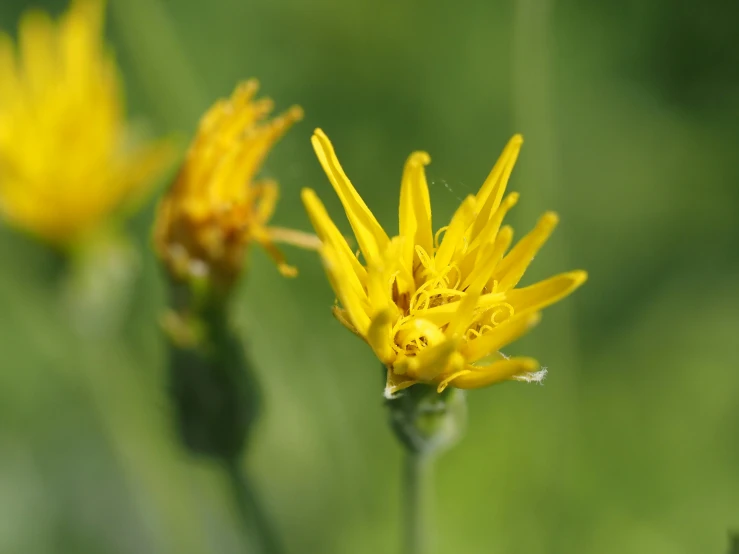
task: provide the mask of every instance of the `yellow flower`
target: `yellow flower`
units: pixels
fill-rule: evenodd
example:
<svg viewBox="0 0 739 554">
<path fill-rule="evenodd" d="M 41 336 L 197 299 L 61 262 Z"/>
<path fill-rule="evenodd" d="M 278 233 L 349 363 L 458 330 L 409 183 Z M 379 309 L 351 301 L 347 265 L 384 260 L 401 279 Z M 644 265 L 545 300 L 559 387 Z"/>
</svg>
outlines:
<svg viewBox="0 0 739 554">
<path fill-rule="evenodd" d="M 259 85 L 254 79 L 238 86 L 231 98 L 218 101 L 204 116 L 175 182 L 159 207 L 155 232 L 155 245 L 159 255 L 175 278 L 209 275 L 228 287 L 239 274 L 245 249 L 252 241 L 261 244 L 272 257 L 283 275 L 294 277 L 296 270 L 285 263 L 285 259 L 273 243 L 284 242 L 315 248 L 319 245 L 316 237 L 291 230 L 266 226 L 275 209 L 278 196 L 278 184 L 272 180 L 253 180 L 272 147 L 293 124 L 302 118 L 302 110 L 295 105 L 282 115 L 271 120 L 265 120 L 274 106 L 269 99 L 253 100 Z"/>
<path fill-rule="evenodd" d="M 45 12 L 31 11 L 24 14 L 19 27 L 19 43 L 17 51 L 8 35 L 0 32 L 0 211 L 10 224 L 57 245 L 68 246 L 101 225 L 110 214 L 142 196 L 145 187 L 171 161 L 172 149 L 168 142 L 134 148 L 125 124 L 120 78 L 113 58 L 103 43 L 104 4 L 98 0 L 74 0 L 69 10 L 55 23 Z"/>
<path fill-rule="evenodd" d="M 532 231 L 509 250 L 513 235 L 512 228 L 501 224 L 506 213 L 519 200 L 516 192 L 503 196 L 522 143 L 521 135 L 513 136 L 477 194 L 466 197 L 448 225 L 432 233 L 430 200 L 424 167 L 431 161 L 427 152 L 414 152 L 407 160 L 400 185 L 399 236 L 388 237 L 346 176 L 326 135 L 318 128 L 311 138 L 316 154 L 342 203 L 365 262 L 364 266 L 354 254 L 313 190 L 303 189 L 302 198 L 314 227 L 323 244 L 321 252 L 330 282 L 340 302 L 333 310 L 340 322 L 367 342 L 387 369 L 386 396 L 417 383 L 436 384 L 439 392 L 450 385 L 464 389 L 477 388 L 508 379 L 529 381 L 542 379 L 545 373 L 534 359 L 523 357 L 507 358 L 498 350 L 515 340 L 539 321 L 539 310 L 565 297 L 587 279 L 585 271 L 566 272 L 525 288 L 516 288 L 531 260 L 550 235 L 558 220 L 556 214 L 547 212 Z"/>
</svg>

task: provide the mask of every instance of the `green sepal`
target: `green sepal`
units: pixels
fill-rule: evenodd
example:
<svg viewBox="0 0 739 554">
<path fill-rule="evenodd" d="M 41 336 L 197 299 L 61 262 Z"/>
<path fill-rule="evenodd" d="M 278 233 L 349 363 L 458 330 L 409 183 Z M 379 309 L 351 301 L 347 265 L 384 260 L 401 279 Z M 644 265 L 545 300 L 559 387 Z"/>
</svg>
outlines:
<svg viewBox="0 0 739 554">
<path fill-rule="evenodd" d="M 419 454 L 435 454 L 451 447 L 462 437 L 466 426 L 467 411 L 465 391 L 450 387 L 439 393 L 434 385 L 416 384 L 398 393 L 394 398 L 386 400 L 389 413 L 391 426 L 398 438 L 409 451 Z"/>
</svg>

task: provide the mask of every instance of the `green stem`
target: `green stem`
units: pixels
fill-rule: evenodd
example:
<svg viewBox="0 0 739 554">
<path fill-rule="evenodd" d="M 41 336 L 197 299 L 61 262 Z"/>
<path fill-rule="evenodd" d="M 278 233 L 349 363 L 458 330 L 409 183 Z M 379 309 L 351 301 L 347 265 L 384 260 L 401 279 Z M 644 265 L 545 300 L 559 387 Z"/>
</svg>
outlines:
<svg viewBox="0 0 739 554">
<path fill-rule="evenodd" d="M 431 524 L 429 484 L 432 463 L 437 455 L 454 444 L 462 434 L 466 419 L 466 404 L 464 392 L 451 386 L 439 394 L 435 386 L 416 384 L 386 402 L 391 427 L 404 448 L 405 453 L 402 488 L 403 554 L 429 554 L 433 528 Z"/>
<path fill-rule="evenodd" d="M 227 462 L 226 467 L 238 512 L 246 533 L 250 534 L 254 532 L 264 554 L 282 554 L 284 551 L 269 518 L 265 512 L 261 501 L 246 472 L 242 470 L 238 460 L 234 459 Z"/>
<path fill-rule="evenodd" d="M 429 516 L 429 508 L 428 479 L 431 463 L 431 455 L 412 451 L 407 449 L 404 462 L 403 488 L 404 520 L 405 524 L 404 549 L 403 554 L 428 554 L 429 532 L 428 520 Z"/>
</svg>

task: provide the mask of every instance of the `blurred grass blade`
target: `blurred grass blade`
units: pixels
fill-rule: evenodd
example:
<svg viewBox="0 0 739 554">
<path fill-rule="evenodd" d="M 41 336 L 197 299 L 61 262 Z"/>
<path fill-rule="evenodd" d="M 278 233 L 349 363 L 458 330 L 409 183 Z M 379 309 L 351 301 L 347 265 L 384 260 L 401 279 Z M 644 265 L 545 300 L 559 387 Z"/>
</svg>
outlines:
<svg viewBox="0 0 739 554">
<path fill-rule="evenodd" d="M 149 102 L 168 126 L 176 126 L 184 121 L 195 123 L 205 102 L 196 74 L 188 59 L 171 17 L 160 0 L 113 0 L 111 3 L 112 19 L 134 63 Z"/>
</svg>

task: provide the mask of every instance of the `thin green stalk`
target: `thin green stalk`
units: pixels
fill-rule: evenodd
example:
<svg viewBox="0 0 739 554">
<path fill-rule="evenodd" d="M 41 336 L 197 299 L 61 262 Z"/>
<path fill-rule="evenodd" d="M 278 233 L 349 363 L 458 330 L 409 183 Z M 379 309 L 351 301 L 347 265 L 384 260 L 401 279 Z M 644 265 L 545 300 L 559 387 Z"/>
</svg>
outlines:
<svg viewBox="0 0 739 554">
<path fill-rule="evenodd" d="M 557 43 L 555 39 L 553 15 L 555 0 L 515 0 L 514 5 L 513 34 L 513 110 L 516 127 L 526 138 L 527 160 L 536 160 L 522 164 L 517 178 L 528 185 L 525 206 L 517 211 L 528 222 L 536 220 L 545 210 L 561 208 L 559 161 L 561 157 L 560 151 L 564 138 L 557 128 L 554 105 L 556 94 L 554 66 L 556 62 Z M 546 351 L 551 360 L 559 360 L 559 367 L 579 368 L 577 336 L 573 303 L 567 301 L 559 309 L 560 326 L 546 326 L 538 336 L 547 343 Z M 566 225 L 555 233 L 546 246 L 547 258 L 552 260 L 550 268 L 559 271 L 570 267 Z M 574 378 L 574 371 L 557 372 L 557 379 L 562 390 L 577 391 L 577 381 L 565 384 L 565 380 Z M 566 401 L 557 409 L 563 419 L 576 417 L 573 411 L 575 403 Z M 561 447 L 562 433 L 558 433 L 556 449 Z M 561 428 L 574 429 L 574 425 L 560 425 Z"/>
<path fill-rule="evenodd" d="M 406 450 L 404 462 L 403 486 L 404 526 L 404 549 L 403 554 L 429 554 L 429 537 L 430 527 L 428 523 L 430 510 L 428 485 L 431 462 L 431 455 L 412 451 Z"/>
<path fill-rule="evenodd" d="M 235 503 L 245 532 L 249 534 L 254 533 L 255 537 L 260 544 L 261 549 L 264 554 L 282 554 L 284 551 L 270 519 L 264 510 L 260 499 L 246 472 L 242 469 L 238 460 L 234 459 L 226 462 L 226 469 L 234 496 Z"/>
<path fill-rule="evenodd" d="M 435 386 L 417 384 L 385 402 L 389 412 L 390 425 L 403 447 L 405 455 L 402 479 L 403 554 L 429 554 L 433 528 L 431 521 L 431 495 L 429 489 L 432 464 L 438 454 L 455 444 L 463 432 L 466 419 L 466 403 L 463 391 L 450 387 L 439 394 Z"/>
</svg>

